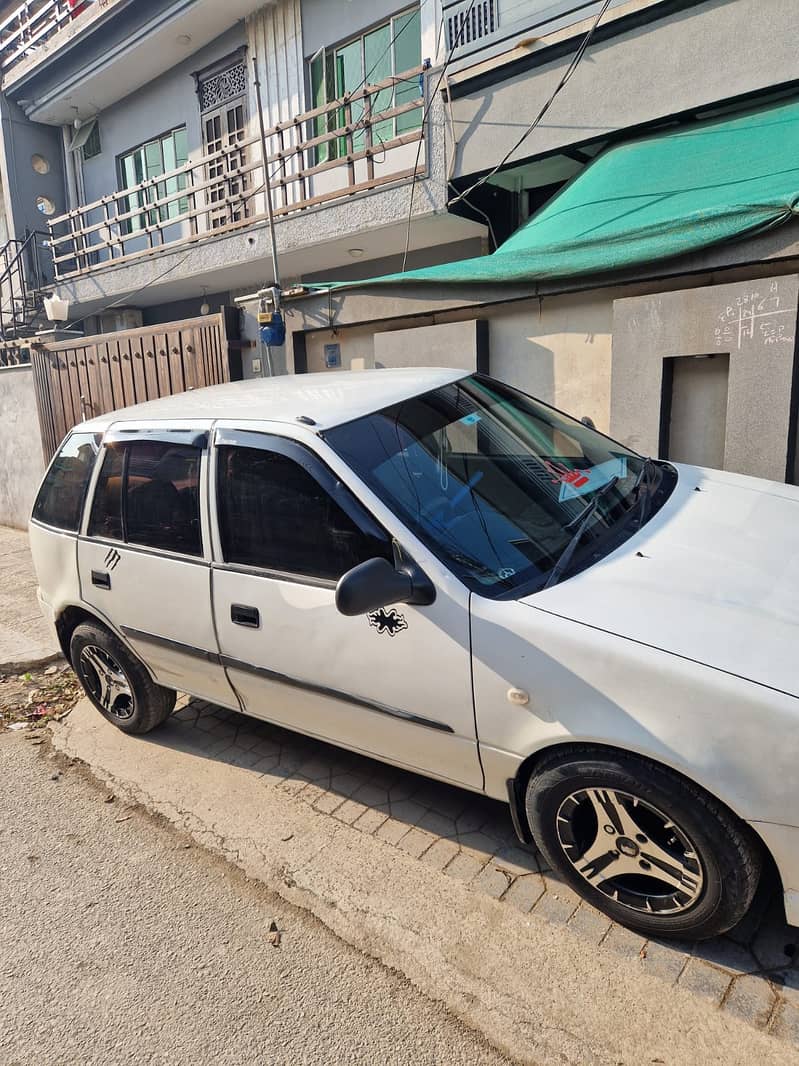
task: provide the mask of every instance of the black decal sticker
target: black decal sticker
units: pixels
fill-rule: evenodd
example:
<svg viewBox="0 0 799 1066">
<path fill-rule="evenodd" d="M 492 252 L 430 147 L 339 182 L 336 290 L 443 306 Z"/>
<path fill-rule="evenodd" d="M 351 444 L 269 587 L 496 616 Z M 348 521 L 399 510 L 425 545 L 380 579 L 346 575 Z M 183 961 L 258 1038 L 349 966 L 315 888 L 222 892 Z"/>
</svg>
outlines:
<svg viewBox="0 0 799 1066">
<path fill-rule="evenodd" d="M 115 570 L 121 560 L 121 554 L 115 549 L 110 549 L 105 558 L 105 564 L 109 570 Z"/>
<path fill-rule="evenodd" d="M 392 637 L 399 632 L 408 628 L 406 620 L 404 616 L 394 609 L 381 608 L 380 610 L 371 613 L 367 616 L 369 621 L 370 626 L 376 628 L 380 634 L 388 633 Z"/>
</svg>

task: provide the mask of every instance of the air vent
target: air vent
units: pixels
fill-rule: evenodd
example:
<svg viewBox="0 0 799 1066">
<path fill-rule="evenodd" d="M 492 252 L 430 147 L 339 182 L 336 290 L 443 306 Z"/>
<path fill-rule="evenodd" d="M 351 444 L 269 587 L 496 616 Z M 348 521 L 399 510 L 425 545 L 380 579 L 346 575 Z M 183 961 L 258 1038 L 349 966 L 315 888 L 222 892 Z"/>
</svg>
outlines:
<svg viewBox="0 0 799 1066">
<path fill-rule="evenodd" d="M 478 0 L 474 3 L 468 0 L 446 11 L 447 47 L 451 51 L 470 46 L 493 35 L 499 26 L 499 0 Z"/>
</svg>

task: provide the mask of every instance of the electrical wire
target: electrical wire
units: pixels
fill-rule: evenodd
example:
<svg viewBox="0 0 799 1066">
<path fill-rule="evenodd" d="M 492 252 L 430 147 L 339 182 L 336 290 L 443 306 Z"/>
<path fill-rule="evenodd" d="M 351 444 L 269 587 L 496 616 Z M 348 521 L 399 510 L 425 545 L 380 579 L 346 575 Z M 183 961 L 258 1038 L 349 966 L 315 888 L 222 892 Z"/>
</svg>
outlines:
<svg viewBox="0 0 799 1066">
<path fill-rule="evenodd" d="M 536 117 L 521 136 L 498 163 L 485 175 L 475 182 L 465 190 L 449 201 L 448 206 L 451 207 L 462 201 L 487 182 L 500 171 L 519 148 L 538 126 L 558 95 L 570 79 L 579 65 L 587 49 L 602 18 L 613 0 L 605 0 L 593 23 L 585 35 L 572 60 L 553 91 L 538 113 Z"/>
<path fill-rule="evenodd" d="M 187 261 L 191 253 L 188 254 L 161 274 L 150 280 L 144 285 L 105 305 L 101 308 L 69 324 L 70 328 L 77 328 L 90 318 L 99 316 L 145 291 L 175 271 Z M 413 22 L 408 17 L 397 32 L 393 35 L 386 48 L 361 81 L 350 93 L 355 93 L 368 84 L 369 80 L 402 35 Z M 241 199 L 239 207 L 243 207 L 266 189 L 266 180 Z M 270 183 L 286 166 L 289 157 L 284 157 L 269 175 Z M 366 113 L 363 118 L 353 126 L 352 134 L 357 132 L 361 125 L 365 125 Z M 442 19 L 437 37 L 437 49 L 440 44 L 443 25 Z M 420 11 L 431 0 L 422 0 L 419 7 Z M 472 8 L 477 0 L 472 0 Z"/>
<path fill-rule="evenodd" d="M 360 83 L 346 94 L 351 96 L 368 84 L 371 77 L 393 49 L 395 44 L 412 23 L 411 18 L 407 18 L 402 26 L 391 38 L 386 48 L 363 78 Z M 364 108 L 364 115 L 354 123 L 350 131 L 350 135 L 356 134 L 360 129 L 364 128 L 369 120 L 374 120 L 375 115 L 368 116 Z M 264 191 L 266 185 L 265 181 L 240 200 L 240 205 L 244 206 L 252 199 Z M 285 156 L 277 165 L 275 169 L 269 176 L 270 181 L 286 168 L 289 156 Z M 436 47 L 439 47 L 443 25 L 443 18 L 439 30 Z M 431 0 L 421 0 L 419 11 L 427 4 Z M 384 143 L 378 134 L 378 140 Z M 330 140 L 337 139 L 331 136 Z"/>
<path fill-rule="evenodd" d="M 121 305 L 148 289 L 179 268 L 190 258 L 191 253 L 187 253 L 183 258 L 163 272 L 140 287 L 108 303 L 101 308 L 86 315 L 82 318 L 67 324 L 71 328 L 76 328 L 92 317 L 100 316 L 117 306 Z"/>
<path fill-rule="evenodd" d="M 413 176 L 411 186 L 405 245 L 402 264 L 401 273 L 405 273 L 409 254 L 413 214 L 413 206 L 422 146 L 425 142 L 425 127 L 429 114 L 456 50 L 459 46 L 477 0 L 472 0 L 468 8 L 453 41 L 435 86 L 431 92 L 422 117 L 420 138 L 418 143 Z"/>
</svg>

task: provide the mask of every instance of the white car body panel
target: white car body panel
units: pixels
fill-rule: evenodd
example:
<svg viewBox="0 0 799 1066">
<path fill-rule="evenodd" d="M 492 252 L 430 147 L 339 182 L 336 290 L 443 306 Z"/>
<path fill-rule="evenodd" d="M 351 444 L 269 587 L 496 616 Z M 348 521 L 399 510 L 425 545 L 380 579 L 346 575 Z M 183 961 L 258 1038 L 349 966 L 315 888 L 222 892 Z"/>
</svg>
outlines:
<svg viewBox="0 0 799 1066">
<path fill-rule="evenodd" d="M 702 665 L 530 607 L 521 601 L 501 602 L 472 597 L 473 662 L 477 726 L 490 794 L 499 796 L 502 783 L 491 780 L 491 768 L 503 760 L 486 756 L 486 747 L 518 760 L 553 744 L 576 741 L 598 743 L 645 755 L 681 772 L 717 796 L 746 820 L 785 822 L 786 790 L 794 787 L 798 750 L 799 701 Z M 506 697 L 510 687 L 529 692 L 528 706 L 513 706 Z M 783 785 L 775 789 L 775 774 Z M 770 725 L 763 729 L 765 715 Z"/>
<path fill-rule="evenodd" d="M 799 695 L 799 663 L 796 644 L 799 633 L 799 488 L 687 466 L 678 466 L 679 482 L 666 504 L 637 534 L 616 551 L 578 575 L 524 601 L 539 609 L 693 660 L 783 692 Z"/>
<path fill-rule="evenodd" d="M 76 539 L 74 535 L 32 522 L 29 528 L 30 546 L 38 583 L 37 596 L 40 607 L 47 620 L 55 629 L 55 620 L 65 606 L 74 605 L 81 603 L 80 586 L 76 562 Z"/>
<path fill-rule="evenodd" d="M 229 676 L 248 713 L 436 777 L 479 790 L 483 784 L 476 743 L 469 673 L 469 630 L 468 593 L 460 603 L 439 599 L 431 608 L 399 607 L 398 612 L 408 627 L 391 636 L 372 627 L 366 617 L 348 618 L 337 612 L 334 589 L 215 568 L 213 578 L 221 655 L 262 668 L 263 673 L 227 664 Z M 230 606 L 238 602 L 258 608 L 262 622 L 259 629 L 242 628 L 231 621 Z M 404 720 L 390 712 L 417 716 L 446 727 L 447 731 Z M 336 693 L 339 698 L 314 690 L 314 686 Z M 283 680 L 268 676 L 267 671 L 285 676 Z"/>
<path fill-rule="evenodd" d="M 210 566 L 200 560 L 191 560 L 138 549 L 120 543 L 82 539 L 77 546 L 83 601 L 103 615 L 128 642 L 159 684 L 237 709 L 238 704 L 220 664 L 198 654 L 203 651 L 216 658 L 218 654 L 211 603 Z M 112 587 L 108 590 L 94 586 L 90 578 L 93 571 L 108 572 Z M 119 562 L 110 570 L 106 560 L 110 550 L 119 553 Z"/>
<path fill-rule="evenodd" d="M 247 380 L 212 386 L 150 401 L 101 416 L 81 425 L 81 431 L 103 431 L 111 424 L 161 423 L 193 425 L 208 419 L 262 420 L 282 423 L 297 427 L 297 417 L 312 419 L 315 427 L 321 430 L 335 426 L 467 376 L 467 371 L 442 368 L 396 368 L 353 372 L 331 375 L 322 373 Z"/>
</svg>

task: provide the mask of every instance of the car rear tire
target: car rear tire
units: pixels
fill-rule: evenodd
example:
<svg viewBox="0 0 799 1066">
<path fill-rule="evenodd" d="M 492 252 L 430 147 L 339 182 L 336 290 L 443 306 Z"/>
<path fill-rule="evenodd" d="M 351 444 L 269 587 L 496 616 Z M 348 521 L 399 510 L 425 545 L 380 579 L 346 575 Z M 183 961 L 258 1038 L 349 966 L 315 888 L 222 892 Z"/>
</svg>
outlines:
<svg viewBox="0 0 799 1066">
<path fill-rule="evenodd" d="M 546 860 L 561 878 L 608 917 L 646 936 L 699 940 L 716 936 L 735 926 L 747 912 L 756 890 L 762 866 L 762 848 L 749 828 L 706 792 L 666 768 L 638 757 L 585 746 L 553 754 L 540 761 L 526 787 L 525 806 L 530 830 Z"/>
<path fill-rule="evenodd" d="M 124 732 L 131 734 L 145 734 L 156 728 L 168 719 L 174 708 L 177 693 L 155 684 L 143 665 L 111 631 L 96 623 L 83 623 L 76 628 L 70 641 L 70 656 L 72 664 L 89 699 L 105 718 Z"/>
</svg>

